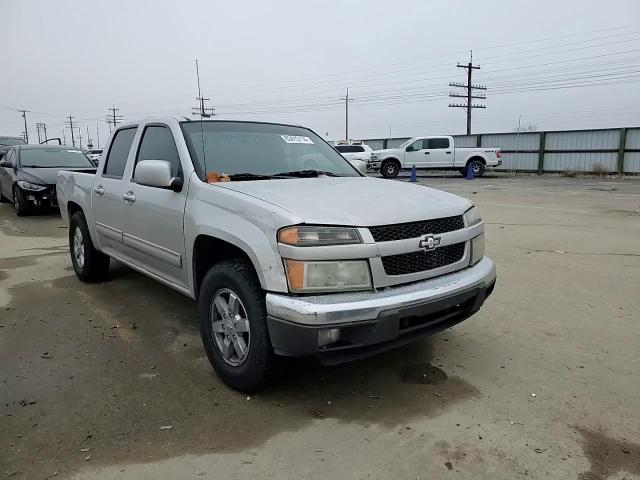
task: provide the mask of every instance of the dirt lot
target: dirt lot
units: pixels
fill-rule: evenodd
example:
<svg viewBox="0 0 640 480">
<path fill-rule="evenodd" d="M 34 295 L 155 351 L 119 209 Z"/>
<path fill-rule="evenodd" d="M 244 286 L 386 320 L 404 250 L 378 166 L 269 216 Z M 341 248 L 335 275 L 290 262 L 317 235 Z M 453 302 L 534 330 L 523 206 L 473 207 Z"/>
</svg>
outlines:
<svg viewBox="0 0 640 480">
<path fill-rule="evenodd" d="M 456 327 L 401 350 L 356 363 L 324 369 L 309 361 L 290 363 L 285 381 L 251 398 L 227 389 L 211 372 L 198 336 L 196 307 L 189 299 L 117 264 L 108 283 L 93 285 L 80 284 L 71 270 L 66 247 L 67 231 L 56 214 L 17 219 L 9 205 L 0 205 L 0 478 L 25 479 L 61 478 L 94 479 L 279 478 L 388 479 L 479 478 L 640 479 L 640 179 L 611 180 L 546 177 L 487 178 L 473 180 L 430 177 L 419 182 L 466 196 L 479 204 L 486 223 L 489 255 L 498 263 L 497 290 L 479 314 Z"/>
</svg>

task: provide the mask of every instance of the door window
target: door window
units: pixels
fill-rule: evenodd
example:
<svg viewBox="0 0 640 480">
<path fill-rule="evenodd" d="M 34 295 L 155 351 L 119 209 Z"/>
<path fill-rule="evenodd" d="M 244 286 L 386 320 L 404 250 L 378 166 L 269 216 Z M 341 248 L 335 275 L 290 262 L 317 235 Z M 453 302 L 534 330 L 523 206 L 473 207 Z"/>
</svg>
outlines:
<svg viewBox="0 0 640 480">
<path fill-rule="evenodd" d="M 445 149 L 449 148 L 449 139 L 447 138 L 432 138 L 428 139 L 428 148 L 431 149 Z"/>
<path fill-rule="evenodd" d="M 161 160 L 169 162 L 171 166 L 171 175 L 174 177 L 182 177 L 182 172 L 180 159 L 174 139 L 170 129 L 164 126 L 149 126 L 145 128 L 138 152 L 136 163 L 145 160 Z"/>
<path fill-rule="evenodd" d="M 121 179 L 123 175 L 126 166 L 128 155 L 132 145 L 137 128 L 127 128 L 117 131 L 111 144 L 103 171 L 103 176 L 107 176 Z"/>
<path fill-rule="evenodd" d="M 412 144 L 407 147 L 406 151 L 418 151 L 423 149 L 424 148 L 422 139 L 421 139 L 414 141 Z"/>
</svg>

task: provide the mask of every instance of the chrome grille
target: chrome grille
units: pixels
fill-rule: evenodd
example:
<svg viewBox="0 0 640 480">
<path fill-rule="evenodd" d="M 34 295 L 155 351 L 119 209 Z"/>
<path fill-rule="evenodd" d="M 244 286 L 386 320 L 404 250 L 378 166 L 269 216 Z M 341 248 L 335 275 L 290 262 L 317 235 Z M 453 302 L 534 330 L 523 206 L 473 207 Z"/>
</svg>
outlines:
<svg viewBox="0 0 640 480">
<path fill-rule="evenodd" d="M 381 258 L 386 275 L 403 275 L 431 270 L 458 262 L 463 258 L 465 249 L 465 242 L 449 245 L 437 248 L 431 251 L 421 251 L 395 255 L 385 256 Z"/>
<path fill-rule="evenodd" d="M 439 234 L 459 230 L 464 228 L 463 216 L 462 215 L 437 219 L 413 222 L 380 226 L 368 227 L 376 243 L 377 242 L 393 241 L 419 237 L 425 234 Z"/>
</svg>

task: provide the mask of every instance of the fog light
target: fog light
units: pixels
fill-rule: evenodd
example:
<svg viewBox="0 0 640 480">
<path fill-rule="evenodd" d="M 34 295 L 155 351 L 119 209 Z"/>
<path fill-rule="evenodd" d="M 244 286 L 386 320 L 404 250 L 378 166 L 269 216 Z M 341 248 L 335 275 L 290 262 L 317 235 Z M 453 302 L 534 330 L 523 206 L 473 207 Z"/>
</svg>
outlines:
<svg viewBox="0 0 640 480">
<path fill-rule="evenodd" d="M 318 346 L 323 347 L 332 343 L 337 342 L 340 338 L 340 328 L 332 328 L 330 329 L 324 329 L 318 331 Z"/>
</svg>

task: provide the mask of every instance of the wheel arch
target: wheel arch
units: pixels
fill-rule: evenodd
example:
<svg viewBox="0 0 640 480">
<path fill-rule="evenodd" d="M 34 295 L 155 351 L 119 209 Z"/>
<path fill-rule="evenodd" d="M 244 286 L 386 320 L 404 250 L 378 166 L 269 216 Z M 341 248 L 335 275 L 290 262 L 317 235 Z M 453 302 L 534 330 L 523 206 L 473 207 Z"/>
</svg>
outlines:
<svg viewBox="0 0 640 480">
<path fill-rule="evenodd" d="M 194 241 L 192 252 L 192 260 L 193 292 L 196 299 L 199 297 L 200 288 L 203 280 L 206 274 L 213 266 L 222 261 L 234 258 L 241 258 L 247 260 L 252 266 L 262 288 L 265 288 L 265 281 L 260 268 L 257 257 L 245 249 L 230 241 L 208 234 L 198 234 Z"/>
</svg>

